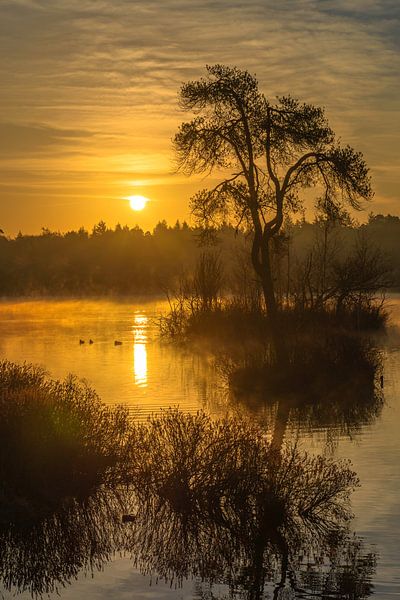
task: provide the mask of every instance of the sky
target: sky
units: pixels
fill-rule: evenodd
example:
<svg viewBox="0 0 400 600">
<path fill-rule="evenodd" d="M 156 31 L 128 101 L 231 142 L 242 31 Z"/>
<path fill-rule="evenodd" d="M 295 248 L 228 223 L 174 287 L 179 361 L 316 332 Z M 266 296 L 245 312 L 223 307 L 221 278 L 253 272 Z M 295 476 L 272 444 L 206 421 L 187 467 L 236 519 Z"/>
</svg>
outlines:
<svg viewBox="0 0 400 600">
<path fill-rule="evenodd" d="M 219 63 L 237 66 L 257 75 L 262 90 L 269 99 L 285 93 L 325 107 L 329 121 L 342 141 L 361 151 L 371 169 L 375 196 L 365 212 L 400 214 L 400 75 L 400 2 L 393 0 L 0 0 L 0 227 L 8 235 L 40 232 L 42 227 L 62 231 L 92 226 L 103 218 L 111 227 L 118 223 L 152 229 L 159 220 L 189 219 L 189 198 L 198 189 L 207 186 L 208 181 L 175 173 L 172 139 L 180 123 L 189 117 L 178 108 L 178 93 L 183 82 L 203 76 L 205 65 Z M 141 213 L 131 211 L 127 197 L 138 193 L 151 199 Z"/>
</svg>

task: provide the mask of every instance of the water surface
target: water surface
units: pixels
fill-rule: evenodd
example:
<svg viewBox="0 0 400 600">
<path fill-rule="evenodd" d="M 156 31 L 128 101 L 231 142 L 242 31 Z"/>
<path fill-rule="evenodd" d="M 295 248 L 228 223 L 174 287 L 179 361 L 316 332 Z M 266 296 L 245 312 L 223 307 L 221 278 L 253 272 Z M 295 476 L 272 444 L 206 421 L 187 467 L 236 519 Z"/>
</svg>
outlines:
<svg viewBox="0 0 400 600">
<path fill-rule="evenodd" d="M 15 362 L 25 361 L 41 365 L 55 378 L 62 378 L 71 373 L 85 380 L 94 387 L 104 402 L 108 404 L 125 404 L 142 417 L 163 408 L 178 406 L 187 411 L 194 411 L 199 407 L 198 390 L 192 378 L 193 369 L 199 361 L 188 352 L 176 350 L 170 345 L 160 343 L 158 332 L 158 318 L 168 307 L 165 301 L 135 301 L 79 300 L 39 301 L 0 302 L 0 356 Z"/>
<path fill-rule="evenodd" d="M 143 418 L 150 413 L 172 406 L 191 412 L 203 408 L 214 413 L 224 412 L 229 403 L 209 360 L 197 357 L 188 350 L 181 350 L 160 341 L 157 326 L 157 316 L 168 308 L 164 301 L 141 301 L 132 299 L 123 301 L 101 300 L 72 300 L 4 301 L 0 304 L 0 357 L 17 362 L 27 361 L 43 365 L 53 377 L 62 378 L 71 372 L 87 380 L 107 404 L 123 403 L 128 406 L 136 418 Z M 288 436 L 299 436 L 301 445 L 313 452 L 327 453 L 351 460 L 362 484 L 353 496 L 354 521 L 351 526 L 378 555 L 377 570 L 372 582 L 375 598 L 400 598 L 400 466 L 400 405 L 400 337 L 396 328 L 400 323 L 400 298 L 394 295 L 390 300 L 392 319 L 387 335 L 380 336 L 378 342 L 384 358 L 384 405 L 377 417 L 361 423 L 350 433 L 335 432 L 334 443 L 327 443 L 332 437 L 326 427 L 293 427 Z M 91 577 L 79 575 L 78 580 L 60 591 L 61 597 L 68 600 L 77 599 L 180 598 L 211 597 L 211 592 L 194 581 L 187 581 L 178 587 L 143 576 L 132 565 L 129 557 L 117 557 L 104 566 L 104 570 Z M 217 598 L 228 591 L 222 586 L 215 585 L 212 592 Z"/>
</svg>

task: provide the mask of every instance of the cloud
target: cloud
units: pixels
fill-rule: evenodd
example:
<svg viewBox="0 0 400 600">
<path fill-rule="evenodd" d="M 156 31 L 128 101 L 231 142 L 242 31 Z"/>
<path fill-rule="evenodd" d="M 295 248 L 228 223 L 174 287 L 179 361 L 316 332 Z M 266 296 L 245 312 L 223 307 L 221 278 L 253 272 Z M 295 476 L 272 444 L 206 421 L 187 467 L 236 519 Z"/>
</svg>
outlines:
<svg viewBox="0 0 400 600">
<path fill-rule="evenodd" d="M 48 154 L 56 149 L 60 152 L 70 146 L 77 145 L 79 147 L 80 143 L 94 134 L 85 130 L 62 129 L 40 124 L 35 125 L 27 124 L 4 123 L 0 122 L 0 157 L 17 157 L 32 156 L 38 154 Z"/>
<path fill-rule="evenodd" d="M 278 3 L 271 0 L 93 0 L 3 0 L 0 10 L 0 39 L 2 94 L 2 120 L 15 126 L 15 168 L 20 168 L 21 149 L 29 147 L 37 158 L 42 153 L 44 170 L 47 166 L 45 155 L 47 151 L 80 152 L 84 170 L 104 170 L 129 169 L 130 154 L 134 165 L 142 154 L 155 170 L 157 161 L 162 161 L 162 171 L 171 159 L 171 138 L 183 116 L 177 107 L 177 92 L 182 82 L 201 76 L 205 64 L 219 62 L 239 66 L 257 74 L 262 88 L 269 97 L 288 93 L 326 107 L 331 123 L 343 140 L 363 151 L 370 165 L 392 164 L 399 124 L 400 64 L 398 27 L 400 16 L 400 5 L 394 0 L 282 0 Z M 377 172 L 376 180 L 378 194 L 386 194 L 384 178 Z M 77 164 L 62 164 L 60 155 L 57 170 L 77 168 Z M 81 136 L 67 135 L 68 131 L 82 132 Z M 138 170 L 149 170 L 145 163 Z M 83 132 L 96 132 L 87 137 Z M 96 165 L 87 164 L 96 158 Z M 7 158 L 7 168 L 12 166 Z"/>
</svg>

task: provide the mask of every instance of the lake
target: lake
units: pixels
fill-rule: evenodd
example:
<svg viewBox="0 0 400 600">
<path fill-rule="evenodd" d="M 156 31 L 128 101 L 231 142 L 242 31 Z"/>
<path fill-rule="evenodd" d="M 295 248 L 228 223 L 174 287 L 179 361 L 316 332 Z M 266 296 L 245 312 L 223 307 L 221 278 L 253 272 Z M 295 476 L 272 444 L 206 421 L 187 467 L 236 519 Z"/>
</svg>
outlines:
<svg viewBox="0 0 400 600">
<path fill-rule="evenodd" d="M 128 406 L 133 418 L 140 420 L 167 407 L 178 407 L 183 411 L 194 412 L 201 408 L 215 415 L 232 410 L 226 392 L 213 368 L 211 357 L 201 357 L 160 340 L 158 334 L 158 316 L 168 308 L 166 301 L 141 299 L 100 300 L 30 300 L 4 301 L 0 303 L 0 358 L 43 365 L 52 377 L 63 378 L 72 373 L 90 383 L 106 404 L 123 404 Z M 355 519 L 350 526 L 377 557 L 376 571 L 372 578 L 370 592 L 377 598 L 400 598 L 400 438 L 399 434 L 400 416 L 400 296 L 392 295 L 388 301 L 392 317 L 387 333 L 377 336 L 384 363 L 384 405 L 374 418 L 362 419 L 346 431 L 335 426 L 291 424 L 286 436 L 298 437 L 300 446 L 314 453 L 321 453 L 350 460 L 361 481 L 361 487 L 351 496 Z M 128 556 L 112 557 L 101 571 L 87 576 L 82 573 L 58 593 L 65 600 L 129 599 L 222 597 L 228 590 L 221 584 L 215 583 L 211 589 L 190 579 L 177 586 L 140 573 Z M 265 586 L 265 598 L 272 597 L 272 587 Z M 26 591 L 17 597 L 30 597 Z"/>
</svg>

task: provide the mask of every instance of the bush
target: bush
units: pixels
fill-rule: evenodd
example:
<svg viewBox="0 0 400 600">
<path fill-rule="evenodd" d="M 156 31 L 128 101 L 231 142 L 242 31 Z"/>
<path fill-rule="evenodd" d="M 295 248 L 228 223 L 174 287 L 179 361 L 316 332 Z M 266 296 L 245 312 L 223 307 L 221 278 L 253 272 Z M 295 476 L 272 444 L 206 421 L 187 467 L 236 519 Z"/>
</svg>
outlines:
<svg viewBox="0 0 400 600">
<path fill-rule="evenodd" d="M 63 382 L 49 380 L 42 369 L 26 364 L 19 366 L 4 360 L 0 365 L 0 437 L 3 447 L 9 451 L 0 455 L 0 475 L 7 489 L 3 488 L 2 519 L 9 519 L 14 513 L 27 512 L 33 514 L 51 509 L 67 496 L 79 496 L 86 495 L 113 474 L 112 470 L 122 460 L 129 428 L 128 413 L 124 408 L 109 408 L 102 403 L 94 391 L 85 384 L 70 376 Z"/>
<path fill-rule="evenodd" d="M 237 575 L 246 563 L 253 572 L 257 570 L 257 560 L 265 566 L 271 561 L 285 564 L 285 553 L 292 555 L 334 540 L 351 516 L 348 503 L 350 491 L 358 485 L 358 479 L 347 462 L 335 462 L 320 456 L 313 457 L 288 445 L 278 453 L 267 440 L 262 430 L 245 419 L 228 418 L 215 420 L 201 412 L 191 416 L 170 410 L 161 416 L 149 419 L 138 434 L 137 459 L 126 474 L 127 482 L 134 488 L 138 501 L 131 532 L 130 548 L 136 563 L 146 572 L 153 572 L 169 581 L 195 576 L 208 581 L 219 580 L 228 573 Z"/>
</svg>

